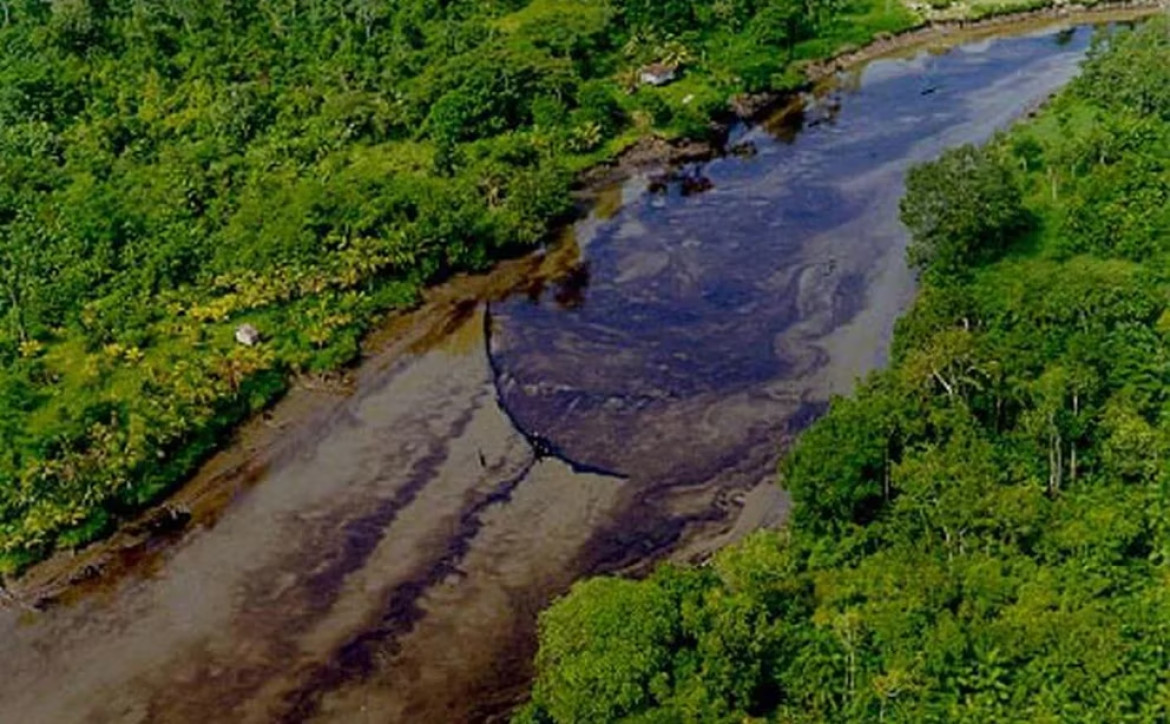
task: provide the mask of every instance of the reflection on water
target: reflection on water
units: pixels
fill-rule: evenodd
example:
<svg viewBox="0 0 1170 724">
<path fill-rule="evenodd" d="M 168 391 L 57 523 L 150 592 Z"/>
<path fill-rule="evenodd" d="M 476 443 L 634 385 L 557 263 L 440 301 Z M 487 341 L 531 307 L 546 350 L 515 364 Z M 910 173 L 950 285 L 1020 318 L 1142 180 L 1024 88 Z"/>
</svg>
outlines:
<svg viewBox="0 0 1170 724">
<path fill-rule="evenodd" d="M 912 296 L 913 282 L 903 263 L 905 238 L 896 213 L 906 167 L 960 143 L 979 142 L 1071 77 L 1092 33 L 1072 29 L 1010 40 L 985 40 L 954 52 L 871 63 L 844 88 L 829 89 L 786 107 L 758 128 L 741 131 L 734 146 L 750 145 L 754 152 L 684 167 L 670 177 L 650 178 L 651 193 L 628 203 L 615 215 L 588 228 L 581 242 L 590 281 L 585 297 L 564 305 L 561 291 L 540 294 L 538 302 L 512 300 L 492 306 L 493 354 L 504 402 L 521 425 L 553 440 L 570 458 L 621 471 L 647 487 L 700 484 L 723 472 L 728 457 L 755 461 L 740 470 L 738 485 L 754 482 L 773 470 L 775 442 L 808 417 L 801 411 L 819 406 L 883 360 L 893 321 Z"/>
<path fill-rule="evenodd" d="M 783 516 L 784 498 L 770 480 L 779 442 L 823 412 L 828 398 L 883 361 L 894 319 L 913 293 L 896 208 L 906 167 L 956 144 L 982 140 L 1067 80 L 1087 47 L 1089 32 L 1048 32 L 985 42 L 955 52 L 876 62 L 756 128 L 736 128 L 728 158 L 684 168 L 653 195 L 642 178 L 601 195 L 593 213 L 546 253 L 434 291 L 424 309 L 396 321 L 387 336 L 395 341 L 363 364 L 345 395 L 299 389 L 180 493 L 193 522 L 170 546 L 141 544 L 113 565 L 108 560 L 74 599 L 40 614 L 0 608 L 0 723 L 364 721 L 453 722 L 483 719 L 512 705 L 529 672 L 536 612 L 581 574 L 645 561 L 664 552 L 694 555 Z"/>
</svg>

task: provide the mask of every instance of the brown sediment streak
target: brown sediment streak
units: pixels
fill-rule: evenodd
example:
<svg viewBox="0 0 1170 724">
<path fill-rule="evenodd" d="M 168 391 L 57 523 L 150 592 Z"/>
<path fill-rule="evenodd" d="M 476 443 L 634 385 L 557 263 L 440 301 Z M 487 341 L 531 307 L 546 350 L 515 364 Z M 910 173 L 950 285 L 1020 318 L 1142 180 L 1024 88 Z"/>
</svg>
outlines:
<svg viewBox="0 0 1170 724">
<path fill-rule="evenodd" d="M 158 563 L 157 555 L 175 535 L 148 529 L 152 516 L 161 521 L 172 511 L 155 509 L 144 516 L 148 530 L 128 528 L 106 542 L 90 547 L 76 555 L 61 555 L 15 582 L 11 591 L 26 603 L 43 609 L 58 600 L 69 601 L 117 582 L 125 572 L 147 570 Z M 896 52 L 921 48 L 925 43 L 937 39 L 952 45 L 969 32 L 973 38 L 1057 19 L 1072 23 L 1137 17 L 1154 12 L 1158 6 L 1157 0 L 1125 0 L 1118 2 L 1104 2 L 1088 8 L 1072 5 L 1006 15 L 975 22 L 957 21 L 935 22 L 808 67 L 812 80 L 825 82 L 841 71 Z M 237 463 L 242 474 L 232 470 L 217 475 L 221 482 L 210 484 L 201 472 L 196 481 L 174 495 L 175 510 L 180 514 L 168 524 L 178 524 L 191 508 L 190 525 L 211 524 L 232 498 L 262 475 L 267 463 L 253 460 Z M 477 298 L 497 298 L 516 288 L 525 277 L 536 276 L 539 263 L 529 259 L 502 263 L 493 278 L 462 285 L 471 288 L 472 308 Z M 650 144 L 654 148 L 634 147 L 627 155 L 628 166 L 635 168 L 709 158 L 715 150 L 702 144 L 677 148 L 658 139 Z M 438 306 L 455 313 L 414 341 L 416 346 L 427 347 L 456 325 L 458 316 L 470 312 L 441 293 Z M 395 334 L 418 335 L 406 326 L 436 310 L 424 308 L 421 315 L 410 314 L 371 336 L 364 346 L 367 350 Z M 757 99 L 754 112 L 742 114 L 749 117 L 775 106 L 776 100 Z M 587 186 L 610 188 L 615 177 L 609 173 L 600 173 L 605 182 L 590 184 L 588 176 L 582 177 Z M 255 431 L 245 433 L 241 439 L 256 438 Z M 242 443 L 232 449 L 247 455 Z M 626 179 L 629 172 L 615 176 Z"/>
<path fill-rule="evenodd" d="M 320 600 L 319 608 L 323 609 L 331 605 L 344 578 L 363 566 L 381 539 L 380 531 L 384 534 L 401 510 L 414 501 L 418 494 L 433 478 L 438 468 L 447 457 L 447 445 L 441 444 L 435 446 L 431 453 L 420 460 L 411 477 L 411 482 L 402 488 L 374 514 L 346 523 L 346 549 L 336 566 L 313 577 L 308 584 L 318 599 L 329 593 L 327 600 Z M 455 439 L 462 436 L 481 405 L 481 394 L 454 423 L 449 434 L 443 440 Z"/>
<path fill-rule="evenodd" d="M 535 464 L 546 457 L 559 460 L 576 472 L 622 479 L 626 476 L 565 458 L 549 440 L 522 428 L 508 410 L 499 392 L 498 373 L 491 356 L 491 311 L 485 311 L 483 318 L 483 335 L 484 353 L 489 365 L 497 405 L 515 432 L 525 439 L 530 449 L 530 457 L 518 473 L 502 482 L 461 511 L 456 534 L 448 539 L 441 555 L 390 591 L 379 617 L 339 647 L 329 661 L 313 668 L 299 677 L 304 683 L 284 697 L 283 708 L 274 713 L 274 719 L 283 722 L 301 722 L 313 717 L 318 711 L 322 697 L 341 686 L 363 681 L 377 669 L 375 658 L 378 653 L 394 652 L 398 639 L 409 633 L 425 614 L 418 603 L 429 590 L 452 575 L 459 575 L 459 564 L 467 554 L 483 523 L 483 514 L 494 506 L 506 504 L 517 487 L 527 478 Z"/>
<path fill-rule="evenodd" d="M 165 554 L 193 528 L 212 527 L 240 494 L 254 486 L 301 448 L 327 436 L 346 410 L 338 404 L 353 390 L 316 387 L 300 381 L 272 410 L 256 416 L 239 430 L 231 445 L 206 462 L 188 482 L 165 502 L 146 511 L 108 539 L 78 552 L 62 553 L 30 569 L 10 587 L 17 602 L 44 612 L 58 605 L 66 605 L 119 585 L 128 575 L 151 576 L 165 563 Z M 432 298 L 420 309 L 393 316 L 383 327 L 363 341 L 366 368 L 359 371 L 358 380 L 385 375 L 407 362 L 409 356 L 422 354 L 449 337 L 477 311 L 481 293 L 500 294 L 492 285 L 505 289 L 532 264 L 524 259 L 501 264 L 495 275 L 459 278 L 431 291 Z"/>
<path fill-rule="evenodd" d="M 322 696 L 344 684 L 362 681 L 376 669 L 374 658 L 376 651 L 393 650 L 396 641 L 411 630 L 424 614 L 417 603 L 427 590 L 458 571 L 458 565 L 469 549 L 482 524 L 481 515 L 490 507 L 506 503 L 515 489 L 528 475 L 537 459 L 535 453 L 522 470 L 464 509 L 460 514 L 457 534 L 448 541 L 441 556 L 391 591 L 379 618 L 343 644 L 328 662 L 313 668 L 302 677 L 303 684 L 284 698 L 283 708 L 274 713 L 274 720 L 284 722 L 302 722 L 316 714 Z"/>
<path fill-rule="evenodd" d="M 277 582 L 284 571 L 298 569 L 302 548 L 291 549 L 288 561 L 278 562 L 248 581 L 240 593 L 251 602 L 252 612 L 243 614 L 232 624 L 245 638 L 249 628 L 270 628 L 270 611 L 288 611 L 264 643 L 274 659 L 296 660 L 298 636 L 307 631 L 336 604 L 348 578 L 365 567 L 370 556 L 387 534 L 392 533 L 394 521 L 404 509 L 412 504 L 449 456 L 447 441 L 460 438 L 482 406 L 487 390 L 471 399 L 468 406 L 451 422 L 444 434 L 436 436 L 428 451 L 412 465 L 405 484 L 387 498 L 375 504 L 372 511 L 361 515 L 346 508 L 306 535 L 324 535 L 336 528 L 343 530 L 339 549 L 328 556 L 327 563 L 291 589 L 282 589 Z M 256 694 L 272 676 L 271 666 L 263 661 L 259 663 L 247 662 L 234 666 L 220 662 L 206 664 L 221 669 L 226 666 L 232 670 L 229 677 L 218 671 L 214 677 L 218 683 L 214 698 L 195 695 L 181 696 L 183 685 L 173 686 L 150 702 L 150 720 L 166 721 L 166 716 L 196 704 L 203 715 L 212 714 L 227 719 Z"/>
<path fill-rule="evenodd" d="M 787 508 L 775 495 L 745 502 L 745 491 L 769 490 L 779 446 L 880 360 L 895 316 L 914 288 L 901 263 L 904 239 L 895 211 L 903 170 L 946 145 L 978 141 L 1066 79 L 1087 42 L 1083 34 L 1064 50 L 1036 37 L 1007 48 L 881 64 L 857 81 L 868 92 L 843 100 L 844 111 L 815 130 L 772 140 L 763 128 L 746 132 L 759 153 L 705 167 L 718 191 L 685 199 L 675 192 L 645 198 L 634 183 L 622 190 L 625 212 L 601 214 L 577 227 L 582 246 L 569 239 L 540 256 L 502 264 L 489 276 L 461 279 L 429 292 L 422 308 L 391 320 L 365 344 L 366 359 L 343 396 L 296 389 L 263 420 L 256 420 L 175 499 L 119 539 L 105 559 L 86 551 L 40 570 L 19 593 L 61 592 L 71 573 L 98 560 L 89 575 L 102 594 L 34 614 L 0 610 L 0 720 L 26 722 L 362 721 L 481 722 L 515 704 L 530 676 L 537 612 L 581 576 L 602 570 L 638 575 L 654 560 L 700 556 L 755 527 L 774 524 Z M 583 247 L 590 267 L 569 302 L 546 282 L 580 267 Z M 953 84 L 925 100 L 919 95 L 922 64 Z M 620 473 L 623 483 L 569 471 Z M 811 102 L 805 121 L 824 110 Z"/>
<path fill-rule="evenodd" d="M 244 457 L 241 450 L 234 449 L 221 455 L 241 458 L 203 476 L 166 502 L 148 510 L 129 523 L 108 540 L 69 556 L 60 555 L 43 563 L 16 581 L 12 587 L 17 601 L 30 608 L 43 612 L 84 599 L 91 595 L 111 590 L 129 575 L 151 577 L 165 564 L 166 553 L 196 526 L 211 526 L 237 495 L 265 477 L 274 461 L 266 456 Z"/>
<path fill-rule="evenodd" d="M 344 522 L 341 526 L 344 531 L 342 548 L 327 567 L 309 577 L 303 587 L 307 595 L 306 606 L 298 617 L 308 622 L 332 606 L 340 594 L 342 585 L 350 574 L 362 569 L 401 511 L 411 504 L 433 478 L 448 456 L 447 441 L 461 437 L 482 405 L 482 394 L 472 400 L 467 409 L 453 421 L 447 434 L 436 438 L 429 452 L 414 464 L 408 477 L 409 482 L 397 490 L 392 496 L 376 505 L 373 511 Z M 268 584 L 257 579 L 252 586 L 260 587 Z"/>
</svg>

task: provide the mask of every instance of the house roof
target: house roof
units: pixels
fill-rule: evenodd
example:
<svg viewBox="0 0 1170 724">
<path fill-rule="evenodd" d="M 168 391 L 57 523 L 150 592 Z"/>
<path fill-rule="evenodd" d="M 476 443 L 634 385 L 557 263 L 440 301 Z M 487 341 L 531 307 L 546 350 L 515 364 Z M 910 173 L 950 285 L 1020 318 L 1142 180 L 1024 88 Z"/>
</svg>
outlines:
<svg viewBox="0 0 1170 724">
<path fill-rule="evenodd" d="M 253 325 L 245 323 L 238 326 L 235 331 L 235 338 L 240 342 L 246 344 L 251 344 L 259 341 L 261 336 L 259 330 Z"/>
<path fill-rule="evenodd" d="M 653 63 L 642 67 L 639 73 L 661 76 L 673 75 L 677 70 L 677 66 L 660 63 Z"/>
</svg>

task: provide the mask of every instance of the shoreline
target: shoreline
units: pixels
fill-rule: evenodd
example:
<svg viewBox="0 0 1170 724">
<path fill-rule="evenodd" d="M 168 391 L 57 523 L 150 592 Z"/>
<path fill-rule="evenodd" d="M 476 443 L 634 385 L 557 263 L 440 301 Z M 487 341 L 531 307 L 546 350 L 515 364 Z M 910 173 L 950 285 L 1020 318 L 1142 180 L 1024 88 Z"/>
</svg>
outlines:
<svg viewBox="0 0 1170 724">
<path fill-rule="evenodd" d="M 498 261 L 489 272 L 476 275 L 459 275 L 426 290 L 422 304 L 411 311 L 391 312 L 364 337 L 360 358 L 352 365 L 322 379 L 296 379 L 277 402 L 239 425 L 226 443 L 199 466 L 198 470 L 163 500 L 147 508 L 115 529 L 108 537 L 75 551 L 60 551 L 31 567 L 0 589 L 0 608 L 15 606 L 30 612 L 43 611 L 119 585 L 125 576 L 135 573 L 149 574 L 160 566 L 167 552 L 196 530 L 213 526 L 234 501 L 246 494 L 276 462 L 295 456 L 304 444 L 328 431 L 330 421 L 347 400 L 388 369 L 439 344 L 483 304 L 507 296 L 529 285 L 562 274 L 566 255 L 553 252 Z"/>
<path fill-rule="evenodd" d="M 1034 23 L 1040 28 L 1058 21 L 1072 24 L 1138 20 L 1170 6 L 1159 0 L 1105 0 L 1093 5 L 1055 4 L 1042 8 L 997 14 L 978 19 L 927 19 L 917 25 L 895 34 L 881 34 L 864 47 L 846 49 L 825 60 L 804 62 L 802 70 L 806 78 L 802 84 L 789 90 L 740 95 L 731 99 L 726 112 L 711 121 L 712 140 L 698 140 L 690 138 L 669 139 L 653 134 L 640 138 L 611 159 L 600 163 L 581 173 L 576 182 L 578 197 L 587 203 L 606 188 L 641 173 L 712 159 L 728 153 L 727 142 L 729 132 L 738 123 L 758 123 L 775 114 L 783 113 L 800 102 L 803 94 L 814 91 L 840 73 L 864 64 L 913 49 L 926 49 L 932 42 L 947 41 L 950 46 L 958 35 L 998 34 L 1002 30 Z"/>
<path fill-rule="evenodd" d="M 560 261 L 555 250 L 546 256 L 535 254 L 497 262 L 487 273 L 471 276 L 458 276 L 426 291 L 423 304 L 408 312 L 391 313 L 365 336 L 360 359 L 339 373 L 343 384 L 320 386 L 297 380 L 276 404 L 238 426 L 227 442 L 169 495 L 119 526 L 111 535 L 80 550 L 58 552 L 13 579 L 0 597 L 0 607 L 15 605 L 25 609 L 43 610 L 119 584 L 127 574 L 152 571 L 168 551 L 194 529 L 211 526 L 236 498 L 246 493 L 272 462 L 293 451 L 346 397 L 353 381 L 367 368 L 384 369 L 403 357 L 433 345 L 475 306 L 556 274 Z M 727 117 L 714 121 L 715 134 L 723 141 L 668 140 L 654 136 L 641 139 L 609 161 L 580 174 L 577 188 L 580 203 L 592 203 L 601 192 L 641 172 L 713 158 L 725 151 L 726 135 L 736 122 L 755 121 L 778 111 L 840 72 L 896 52 L 918 47 L 937 39 L 949 39 L 962 32 L 995 31 L 1036 21 L 1106 22 L 1111 15 L 1130 14 L 1136 19 L 1161 7 L 1159 2 L 1104 3 L 1090 8 L 1054 7 L 969 21 L 953 20 L 926 24 L 804 67 L 809 80 L 799 88 L 783 94 L 763 94 L 736 104 Z"/>
</svg>

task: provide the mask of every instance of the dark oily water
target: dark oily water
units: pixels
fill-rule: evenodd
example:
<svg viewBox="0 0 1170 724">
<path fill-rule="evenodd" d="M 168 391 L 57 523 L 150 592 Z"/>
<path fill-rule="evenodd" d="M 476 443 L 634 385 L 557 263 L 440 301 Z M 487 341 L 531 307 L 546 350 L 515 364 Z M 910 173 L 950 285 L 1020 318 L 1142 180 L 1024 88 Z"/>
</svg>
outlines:
<svg viewBox="0 0 1170 724">
<path fill-rule="evenodd" d="M 1052 35 L 983 42 L 942 55 L 871 63 L 854 82 L 857 89 L 833 92 L 776 121 L 771 136 L 767 127 L 748 131 L 741 141 L 759 151 L 748 159 L 732 157 L 689 168 L 663 190 L 633 198 L 611 219 L 582 226 L 578 239 L 584 256 L 575 275 L 535 297 L 492 305 L 492 353 L 504 401 L 521 426 L 550 439 L 568 458 L 661 484 L 699 483 L 744 454 L 744 432 L 760 431 L 773 441 L 803 405 L 821 406 L 831 393 L 847 391 L 854 378 L 882 362 L 893 323 L 911 296 L 913 283 L 903 261 L 905 237 L 896 215 L 906 167 L 934 156 L 946 147 L 983 140 L 1069 78 L 1090 34 L 1083 31 L 1057 46 Z M 686 194 L 696 177 L 711 190 Z M 805 128 L 792 129 L 794 114 Z"/>
<path fill-rule="evenodd" d="M 796 116 L 740 134 L 759 152 L 686 169 L 692 178 L 644 195 L 645 179 L 625 185 L 617 215 L 591 218 L 542 261 L 506 265 L 456 301 L 429 306 L 407 321 L 422 331 L 364 363 L 350 394 L 296 393 L 273 413 L 279 443 L 253 450 L 248 435 L 201 474 L 236 497 L 166 545 L 136 549 L 120 576 L 98 571 L 67 600 L 37 612 L 10 605 L 0 611 L 0 722 L 466 721 L 504 712 L 527 680 L 536 611 L 581 575 L 670 553 L 695 554 L 783 515 L 783 498 L 769 483 L 780 441 L 884 358 L 894 319 L 913 294 L 896 210 L 905 168 L 952 145 L 983 140 L 1069 79 L 1088 44 L 1089 30 L 1059 34 L 1052 30 L 908 59 L 875 62 Z M 517 285 L 525 291 L 508 300 L 476 304 Z"/>
<path fill-rule="evenodd" d="M 596 542 L 618 559 L 629 554 L 631 537 L 661 538 L 677 492 L 714 494 L 772 478 L 780 441 L 823 409 L 832 394 L 847 392 L 857 377 L 883 362 L 895 320 L 911 299 L 914 281 L 904 262 L 905 236 L 896 212 L 907 168 L 955 145 L 981 142 L 1071 78 L 1092 34 L 1088 29 L 979 42 L 943 54 L 872 63 L 840 87 L 743 134 L 737 145 L 755 152 L 684 169 L 679 179 L 631 199 L 613 218 L 581 226 L 578 240 L 584 250 L 579 270 L 564 283 L 533 297 L 491 306 L 491 353 L 503 402 L 522 428 L 538 433 L 569 460 L 628 476 L 648 497 L 615 533 L 617 540 Z"/>
</svg>

